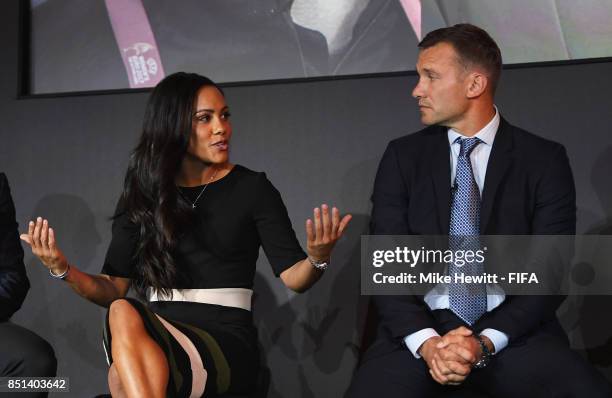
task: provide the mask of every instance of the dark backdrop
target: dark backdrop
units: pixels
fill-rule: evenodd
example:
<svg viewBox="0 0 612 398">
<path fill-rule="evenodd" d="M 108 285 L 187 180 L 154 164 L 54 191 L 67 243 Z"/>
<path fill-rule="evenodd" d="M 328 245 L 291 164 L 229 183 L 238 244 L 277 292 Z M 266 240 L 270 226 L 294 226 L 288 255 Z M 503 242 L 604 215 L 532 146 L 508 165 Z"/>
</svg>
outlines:
<svg viewBox="0 0 612 398">
<path fill-rule="evenodd" d="M 304 242 L 303 220 L 311 214 L 312 207 L 325 201 L 355 215 L 347 235 L 335 250 L 332 267 L 312 290 L 302 295 L 291 294 L 274 278 L 264 256 L 259 260 L 256 284 L 255 311 L 262 347 L 272 374 L 269 397 L 339 397 L 347 387 L 356 361 L 366 302 L 359 294 L 359 235 L 367 232 L 369 197 L 376 167 L 388 140 L 420 129 L 416 106 L 410 95 L 416 77 L 406 76 L 238 87 L 227 88 L 226 95 L 234 115 L 233 161 L 266 172 L 283 196 L 300 240 Z M 84 271 L 99 272 L 110 237 L 110 217 L 119 194 L 129 152 L 138 136 L 147 93 L 30 99 L 16 99 L 18 68 L 18 0 L 3 1 L 0 74 L 0 169 L 9 176 L 22 232 L 28 220 L 41 214 L 56 227 L 59 243 L 71 261 Z M 610 62 L 513 69 L 504 71 L 497 103 L 502 114 L 511 122 L 566 145 L 577 183 L 579 232 L 612 233 L 612 143 L 610 121 L 612 78 Z M 26 264 L 32 287 L 24 305 L 12 320 L 32 329 L 53 343 L 59 360 L 58 375 L 71 377 L 72 396 L 86 397 L 106 390 L 106 367 L 101 341 L 102 310 L 72 293 L 62 282 L 51 280 L 42 266 L 27 253 Z M 560 313 L 574 346 L 612 379 L 612 323 L 607 316 L 612 299 L 608 297 L 570 298 Z"/>
</svg>

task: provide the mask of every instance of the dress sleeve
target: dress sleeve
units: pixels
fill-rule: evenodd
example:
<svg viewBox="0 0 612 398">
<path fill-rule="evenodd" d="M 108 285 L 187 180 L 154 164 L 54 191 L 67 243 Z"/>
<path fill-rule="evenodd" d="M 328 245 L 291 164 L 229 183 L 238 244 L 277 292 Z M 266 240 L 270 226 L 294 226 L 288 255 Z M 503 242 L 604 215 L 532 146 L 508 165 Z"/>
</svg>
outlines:
<svg viewBox="0 0 612 398">
<path fill-rule="evenodd" d="M 262 246 L 275 275 L 278 276 L 284 271 L 299 261 L 307 257 L 300 245 L 291 224 L 286 208 L 278 191 L 267 178 L 263 172 L 258 177 L 254 210 L 254 219 Z"/>
<path fill-rule="evenodd" d="M 138 230 L 137 226 L 130 222 L 127 215 L 124 211 L 120 200 L 117 206 L 113 219 L 112 228 L 112 237 L 101 272 L 103 274 L 120 277 L 131 278 L 135 277 L 135 266 L 134 257 L 138 236 Z"/>
</svg>

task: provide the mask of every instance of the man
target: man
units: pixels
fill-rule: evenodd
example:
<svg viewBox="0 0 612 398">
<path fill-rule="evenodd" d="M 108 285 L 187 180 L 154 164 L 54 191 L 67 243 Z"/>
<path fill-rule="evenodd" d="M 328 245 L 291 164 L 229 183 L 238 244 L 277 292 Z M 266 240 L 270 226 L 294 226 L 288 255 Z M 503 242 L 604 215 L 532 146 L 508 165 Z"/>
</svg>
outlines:
<svg viewBox="0 0 612 398">
<path fill-rule="evenodd" d="M 10 322 L 9 318 L 21 307 L 30 285 L 27 277 L 23 260 L 24 253 L 20 244 L 14 206 L 11 196 L 7 179 L 4 173 L 0 173 L 0 377 L 54 377 L 56 373 L 57 363 L 52 347 L 43 339 L 29 330 Z M 46 391 L 38 393 L 20 393 L 19 397 L 47 397 Z"/>
<path fill-rule="evenodd" d="M 503 119 L 494 105 L 494 94 L 501 71 L 501 54 L 497 45 L 485 31 L 473 25 L 461 24 L 430 32 L 419 44 L 420 52 L 416 67 L 420 79 L 412 94 L 418 101 L 422 122 L 430 127 L 391 142 L 381 161 L 374 186 L 371 234 L 418 235 L 529 235 L 574 234 L 576 221 L 575 190 L 569 162 L 564 147 L 513 126 Z M 506 296 L 501 292 L 488 291 L 469 295 L 460 293 L 461 286 L 451 285 L 441 294 L 428 293 L 424 296 L 377 296 L 373 298 L 379 317 L 377 339 L 367 351 L 348 391 L 349 398 L 381 396 L 386 398 L 443 396 L 453 390 L 476 391 L 495 397 L 609 397 L 612 392 L 606 380 L 577 354 L 570 350 L 568 340 L 555 315 L 563 296 Z"/>
</svg>

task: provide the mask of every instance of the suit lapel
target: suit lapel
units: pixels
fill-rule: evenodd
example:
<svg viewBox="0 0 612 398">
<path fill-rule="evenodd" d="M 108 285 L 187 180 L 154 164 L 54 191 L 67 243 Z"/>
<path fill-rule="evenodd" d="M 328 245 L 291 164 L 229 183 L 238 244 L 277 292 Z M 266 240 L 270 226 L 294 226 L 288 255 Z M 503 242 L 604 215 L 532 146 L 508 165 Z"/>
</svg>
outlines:
<svg viewBox="0 0 612 398">
<path fill-rule="evenodd" d="M 496 193 L 506 173 L 512 162 L 512 151 L 513 143 L 511 127 L 502 117 L 493 145 L 488 162 L 481 204 L 481 215 L 480 230 L 482 235 L 488 233 L 487 228 L 493 208 Z"/>
<path fill-rule="evenodd" d="M 440 234 L 448 234 L 449 230 L 451 194 L 451 189 L 450 152 L 450 148 L 448 140 L 447 129 L 441 127 L 433 141 L 434 145 L 431 162 L 432 176 L 436 199 L 436 206 L 437 210 Z"/>
</svg>

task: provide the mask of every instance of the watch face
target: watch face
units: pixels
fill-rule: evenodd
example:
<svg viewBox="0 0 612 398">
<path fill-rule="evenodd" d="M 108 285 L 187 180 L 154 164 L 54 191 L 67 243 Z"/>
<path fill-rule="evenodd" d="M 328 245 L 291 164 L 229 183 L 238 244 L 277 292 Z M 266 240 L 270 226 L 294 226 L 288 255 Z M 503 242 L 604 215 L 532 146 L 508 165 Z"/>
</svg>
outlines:
<svg viewBox="0 0 612 398">
<path fill-rule="evenodd" d="M 488 361 L 486 361 L 483 359 L 482 359 L 475 364 L 474 363 L 474 368 L 481 369 L 487 366 Z"/>
</svg>

